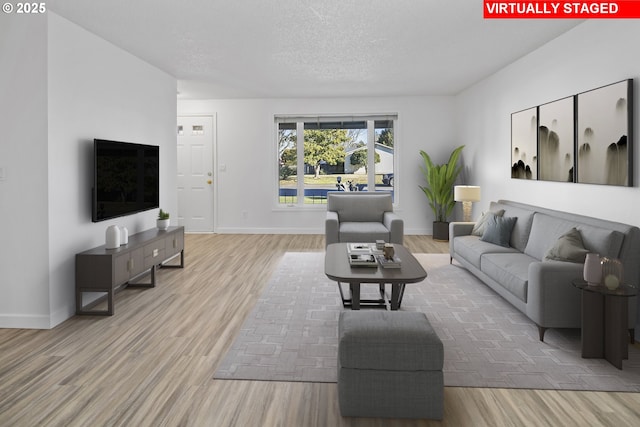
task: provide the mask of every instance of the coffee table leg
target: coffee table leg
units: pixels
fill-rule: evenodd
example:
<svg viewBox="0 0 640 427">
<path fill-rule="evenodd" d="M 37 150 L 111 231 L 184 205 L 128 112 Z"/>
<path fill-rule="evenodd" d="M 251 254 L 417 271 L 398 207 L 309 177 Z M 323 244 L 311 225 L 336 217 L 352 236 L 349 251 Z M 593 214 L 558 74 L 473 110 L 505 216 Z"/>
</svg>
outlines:
<svg viewBox="0 0 640 427">
<path fill-rule="evenodd" d="M 360 308 L 360 283 L 350 283 L 351 302 L 351 306 L 352 310 L 359 310 Z"/>
<path fill-rule="evenodd" d="M 390 304 L 391 308 L 391 310 L 398 310 L 402 301 L 403 294 L 404 292 L 405 284 L 392 284 L 392 292 Z"/>
</svg>

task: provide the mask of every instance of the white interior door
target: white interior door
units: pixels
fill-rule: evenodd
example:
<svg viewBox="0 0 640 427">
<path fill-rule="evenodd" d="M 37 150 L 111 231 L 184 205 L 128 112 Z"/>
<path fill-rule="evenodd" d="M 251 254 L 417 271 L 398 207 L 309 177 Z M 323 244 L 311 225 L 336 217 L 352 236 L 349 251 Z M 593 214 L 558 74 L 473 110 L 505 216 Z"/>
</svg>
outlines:
<svg viewBox="0 0 640 427">
<path fill-rule="evenodd" d="M 177 117 L 177 164 L 178 220 L 180 225 L 184 225 L 186 232 L 214 232 L 214 177 L 213 160 L 214 121 L 212 116 Z"/>
</svg>

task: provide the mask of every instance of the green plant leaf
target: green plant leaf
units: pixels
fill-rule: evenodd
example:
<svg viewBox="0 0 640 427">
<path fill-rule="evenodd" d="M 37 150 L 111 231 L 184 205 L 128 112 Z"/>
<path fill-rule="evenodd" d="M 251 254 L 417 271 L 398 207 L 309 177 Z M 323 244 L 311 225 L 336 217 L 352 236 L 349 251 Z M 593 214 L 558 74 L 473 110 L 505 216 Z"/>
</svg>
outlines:
<svg viewBox="0 0 640 427">
<path fill-rule="evenodd" d="M 447 163 L 439 165 L 435 165 L 426 151 L 420 150 L 420 154 L 423 160 L 423 164 L 421 168 L 424 178 L 426 182 L 426 186 L 420 186 L 428 200 L 429 204 L 433 211 L 437 221 L 445 222 L 455 207 L 455 201 L 453 197 L 453 187 L 458 176 L 462 169 L 462 165 L 458 165 L 458 161 L 464 145 L 462 145 L 453 150 Z"/>
</svg>

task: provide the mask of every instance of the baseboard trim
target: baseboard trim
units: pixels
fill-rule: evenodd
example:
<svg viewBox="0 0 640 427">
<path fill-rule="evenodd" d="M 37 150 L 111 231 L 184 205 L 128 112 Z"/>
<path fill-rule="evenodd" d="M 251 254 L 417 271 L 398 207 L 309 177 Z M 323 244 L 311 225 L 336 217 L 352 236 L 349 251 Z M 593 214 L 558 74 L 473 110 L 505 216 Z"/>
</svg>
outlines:
<svg viewBox="0 0 640 427">
<path fill-rule="evenodd" d="M 216 228 L 216 233 L 221 234 L 324 234 L 324 228 L 280 228 L 282 227 L 274 228 L 244 228 L 224 227 Z"/>
<path fill-rule="evenodd" d="M 51 329 L 50 317 L 45 315 L 24 315 L 15 314 L 11 315 L 0 315 L 0 328 L 15 329 Z"/>
<path fill-rule="evenodd" d="M 325 232 L 324 227 L 308 228 L 285 228 L 281 227 L 273 228 L 247 228 L 225 227 L 218 227 L 215 232 L 217 234 L 324 234 Z M 428 229 L 415 228 L 411 229 L 405 229 L 404 235 L 432 235 L 432 230 Z M 197 234 L 195 231 L 193 234 Z"/>
</svg>

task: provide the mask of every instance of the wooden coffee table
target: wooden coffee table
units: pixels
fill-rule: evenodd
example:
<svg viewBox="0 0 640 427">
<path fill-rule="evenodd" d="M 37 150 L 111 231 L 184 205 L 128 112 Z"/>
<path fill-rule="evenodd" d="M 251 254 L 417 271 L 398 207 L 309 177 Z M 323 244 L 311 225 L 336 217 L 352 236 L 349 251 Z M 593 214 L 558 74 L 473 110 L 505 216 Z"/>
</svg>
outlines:
<svg viewBox="0 0 640 427">
<path fill-rule="evenodd" d="M 325 261 L 325 273 L 328 278 L 337 281 L 344 307 L 349 307 L 353 310 L 358 310 L 362 307 L 377 307 L 386 308 L 385 284 L 389 283 L 392 287 L 391 297 L 389 303 L 391 310 L 398 310 L 401 304 L 406 284 L 419 282 L 427 278 L 427 273 L 414 256 L 402 245 L 394 244 L 395 256 L 400 258 L 402 263 L 400 268 L 364 267 L 352 267 L 348 261 L 347 243 L 335 243 L 328 246 L 326 250 Z M 379 284 L 380 298 L 360 300 L 360 288 L 363 283 Z M 351 298 L 345 298 L 342 288 L 341 283 L 348 283 Z"/>
</svg>

